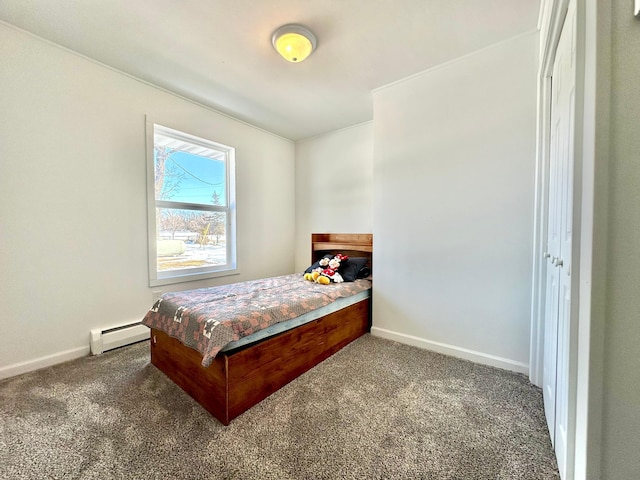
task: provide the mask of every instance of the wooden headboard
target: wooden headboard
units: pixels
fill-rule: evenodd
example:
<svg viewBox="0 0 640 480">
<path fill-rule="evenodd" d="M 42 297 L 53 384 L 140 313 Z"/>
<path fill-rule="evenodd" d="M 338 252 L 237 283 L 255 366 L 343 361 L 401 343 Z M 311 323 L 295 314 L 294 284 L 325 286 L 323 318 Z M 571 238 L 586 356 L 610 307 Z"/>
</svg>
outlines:
<svg viewBox="0 0 640 480">
<path fill-rule="evenodd" d="M 325 233 L 315 233 L 311 235 L 311 250 L 312 254 L 311 263 L 315 262 L 321 258 L 326 254 L 333 254 L 340 253 L 354 257 L 365 257 L 369 259 L 368 263 L 371 268 L 372 263 L 373 239 L 373 234 L 347 234 Z"/>
</svg>

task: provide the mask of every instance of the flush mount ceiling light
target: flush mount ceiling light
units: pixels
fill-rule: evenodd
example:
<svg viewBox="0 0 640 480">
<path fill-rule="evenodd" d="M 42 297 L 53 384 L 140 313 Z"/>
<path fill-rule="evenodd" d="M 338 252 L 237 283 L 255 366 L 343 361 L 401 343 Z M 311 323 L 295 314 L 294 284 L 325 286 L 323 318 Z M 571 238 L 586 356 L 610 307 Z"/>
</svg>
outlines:
<svg viewBox="0 0 640 480">
<path fill-rule="evenodd" d="M 281 27 L 276 30 L 272 37 L 272 43 L 274 47 L 283 58 L 288 61 L 294 63 L 298 63 L 304 60 L 312 53 L 316 46 L 316 39 L 312 32 L 300 25 L 290 24 Z"/>
</svg>

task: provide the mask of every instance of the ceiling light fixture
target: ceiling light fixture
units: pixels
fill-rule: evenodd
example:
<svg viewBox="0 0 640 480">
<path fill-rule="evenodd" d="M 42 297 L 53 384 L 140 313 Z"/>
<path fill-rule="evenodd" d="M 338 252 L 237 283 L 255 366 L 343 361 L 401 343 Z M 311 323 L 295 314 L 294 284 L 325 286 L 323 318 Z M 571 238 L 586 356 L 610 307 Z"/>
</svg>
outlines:
<svg viewBox="0 0 640 480">
<path fill-rule="evenodd" d="M 304 60 L 312 53 L 316 46 L 316 39 L 312 32 L 300 25 L 292 24 L 281 26 L 276 30 L 272 37 L 272 43 L 277 52 L 286 60 L 293 63 L 298 63 Z"/>
</svg>

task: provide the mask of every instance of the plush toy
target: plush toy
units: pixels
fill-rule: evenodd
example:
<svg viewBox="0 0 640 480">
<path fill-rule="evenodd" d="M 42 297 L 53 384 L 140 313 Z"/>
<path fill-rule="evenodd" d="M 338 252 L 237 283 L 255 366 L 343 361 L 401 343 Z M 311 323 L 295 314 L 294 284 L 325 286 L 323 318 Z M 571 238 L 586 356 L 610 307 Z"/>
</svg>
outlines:
<svg viewBox="0 0 640 480">
<path fill-rule="evenodd" d="M 338 254 L 331 258 L 324 257 L 319 262 L 319 266 L 311 272 L 304 275 L 304 279 L 322 284 L 328 284 L 332 282 L 336 283 L 340 283 L 344 281 L 342 277 L 338 271 L 342 262 L 347 260 L 349 256 Z"/>
</svg>

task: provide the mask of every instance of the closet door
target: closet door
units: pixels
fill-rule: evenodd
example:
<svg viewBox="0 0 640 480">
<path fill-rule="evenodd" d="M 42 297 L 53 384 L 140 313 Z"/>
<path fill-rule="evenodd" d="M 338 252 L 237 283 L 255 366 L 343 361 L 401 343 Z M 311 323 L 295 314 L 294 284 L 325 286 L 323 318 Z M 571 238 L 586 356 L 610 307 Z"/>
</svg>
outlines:
<svg viewBox="0 0 640 480">
<path fill-rule="evenodd" d="M 561 205 L 561 182 L 558 161 L 562 147 L 562 119 L 559 114 L 558 91 L 555 74 L 552 78 L 552 113 L 550 155 L 549 188 L 547 239 L 547 245 L 545 255 L 547 259 L 545 304 L 543 386 L 544 408 L 552 442 L 555 446 L 555 423 L 557 371 L 558 336 L 559 290 L 559 269 L 555 267 L 554 262 L 560 257 Z"/>
<path fill-rule="evenodd" d="M 545 325 L 543 391 L 546 416 L 562 479 L 566 477 L 569 383 L 569 359 L 571 300 L 571 258 L 572 254 L 574 135 L 575 99 L 575 2 L 571 2 L 563 27 L 558 46 L 553 69 L 552 86 L 551 126 L 548 229 L 547 252 L 547 285 L 545 301 Z"/>
</svg>

